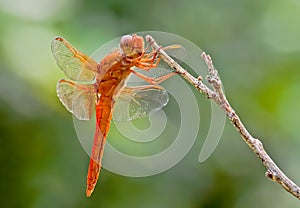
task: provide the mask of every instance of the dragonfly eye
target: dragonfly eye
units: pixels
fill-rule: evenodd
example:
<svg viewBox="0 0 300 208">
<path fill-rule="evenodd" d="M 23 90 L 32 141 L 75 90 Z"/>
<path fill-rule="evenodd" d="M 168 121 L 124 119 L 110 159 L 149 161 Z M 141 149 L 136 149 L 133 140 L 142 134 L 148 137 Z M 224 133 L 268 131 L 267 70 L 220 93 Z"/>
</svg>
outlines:
<svg viewBox="0 0 300 208">
<path fill-rule="evenodd" d="M 123 35 L 120 41 L 120 47 L 122 50 L 126 55 L 131 53 L 132 51 L 132 36 L 128 35 L 124 35 L 124 37 Z"/>
<path fill-rule="evenodd" d="M 143 53 L 144 47 L 144 41 L 142 37 L 134 34 L 132 35 L 125 35 L 121 38 L 120 43 L 120 47 L 122 50 L 126 55 L 127 56 L 133 57 L 137 57 L 141 54 Z"/>
</svg>

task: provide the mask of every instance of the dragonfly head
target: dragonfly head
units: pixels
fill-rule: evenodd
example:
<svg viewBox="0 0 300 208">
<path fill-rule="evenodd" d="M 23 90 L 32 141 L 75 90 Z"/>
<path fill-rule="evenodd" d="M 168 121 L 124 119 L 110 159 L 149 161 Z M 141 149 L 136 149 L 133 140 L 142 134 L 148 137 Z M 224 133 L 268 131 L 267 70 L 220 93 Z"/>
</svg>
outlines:
<svg viewBox="0 0 300 208">
<path fill-rule="evenodd" d="M 136 58 L 140 56 L 144 51 L 144 41 L 143 37 L 139 36 L 135 34 L 131 34 L 133 35 L 123 35 L 120 41 L 120 46 L 125 55 L 132 58 Z"/>
</svg>

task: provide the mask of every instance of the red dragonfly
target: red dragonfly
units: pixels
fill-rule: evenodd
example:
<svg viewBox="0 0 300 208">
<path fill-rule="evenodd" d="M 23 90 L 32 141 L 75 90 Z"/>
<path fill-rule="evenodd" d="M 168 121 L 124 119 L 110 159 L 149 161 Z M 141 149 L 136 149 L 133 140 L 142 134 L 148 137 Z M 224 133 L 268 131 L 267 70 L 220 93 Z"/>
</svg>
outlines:
<svg viewBox="0 0 300 208">
<path fill-rule="evenodd" d="M 89 197 L 92 193 L 96 185 L 101 167 L 101 162 L 107 135 L 109 130 L 114 108 L 119 103 L 126 103 L 130 107 L 124 111 L 120 110 L 120 115 L 116 115 L 123 120 L 131 120 L 145 115 L 155 109 L 159 109 L 166 105 L 168 101 L 166 90 L 158 84 L 175 74 L 172 72 L 156 78 L 150 77 L 134 69 L 136 67 L 142 70 L 147 71 L 158 66 L 160 59 L 157 55 L 157 51 L 146 52 L 152 47 L 149 44 L 145 49 L 143 37 L 133 34 L 131 35 L 124 35 L 120 40 L 119 48 L 115 49 L 107 55 L 98 63 L 88 56 L 74 48 L 71 44 L 61 37 L 56 37 L 52 42 L 51 47 L 53 55 L 59 67 L 70 80 L 62 79 L 57 82 L 57 93 L 60 100 L 67 110 L 80 120 L 89 120 L 93 115 L 94 109 L 96 113 L 96 127 L 93 146 L 91 151 L 90 160 L 87 177 L 87 184 L 86 195 Z M 131 87 L 125 86 L 125 82 L 131 73 L 151 84 L 150 85 Z M 163 48 L 166 49 L 181 47 L 176 45 Z"/>
</svg>

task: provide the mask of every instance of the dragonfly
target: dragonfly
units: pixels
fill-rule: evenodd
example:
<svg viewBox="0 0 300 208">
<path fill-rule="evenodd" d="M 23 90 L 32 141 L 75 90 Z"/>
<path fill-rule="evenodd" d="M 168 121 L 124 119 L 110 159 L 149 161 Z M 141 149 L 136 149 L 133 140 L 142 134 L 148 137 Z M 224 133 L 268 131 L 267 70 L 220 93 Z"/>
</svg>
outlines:
<svg viewBox="0 0 300 208">
<path fill-rule="evenodd" d="M 129 121 L 149 114 L 154 109 L 160 109 L 166 105 L 168 101 L 168 95 L 165 89 L 159 84 L 174 75 L 176 72 L 171 72 L 158 77 L 147 76 L 136 69 L 147 71 L 157 69 L 160 59 L 158 52 L 151 48 L 151 43 L 146 47 L 142 36 L 133 34 L 122 36 L 119 43 L 119 47 L 113 50 L 109 53 L 98 63 L 92 58 L 81 52 L 72 46 L 68 41 L 61 37 L 56 37 L 51 44 L 52 53 L 58 66 L 69 79 L 60 79 L 57 84 L 56 89 L 59 99 L 66 109 L 74 115 L 78 120 L 87 120 L 91 119 L 95 111 L 96 125 L 93 144 L 91 152 L 87 176 L 87 181 L 86 196 L 90 197 L 96 185 L 99 176 L 106 138 L 109 131 L 112 117 L 121 120 Z M 133 75 L 147 82 L 149 85 L 133 86 L 125 86 L 130 74 Z M 180 48 L 180 45 L 170 45 L 163 49 L 173 49 Z M 115 108 L 118 113 L 113 114 Z"/>
</svg>

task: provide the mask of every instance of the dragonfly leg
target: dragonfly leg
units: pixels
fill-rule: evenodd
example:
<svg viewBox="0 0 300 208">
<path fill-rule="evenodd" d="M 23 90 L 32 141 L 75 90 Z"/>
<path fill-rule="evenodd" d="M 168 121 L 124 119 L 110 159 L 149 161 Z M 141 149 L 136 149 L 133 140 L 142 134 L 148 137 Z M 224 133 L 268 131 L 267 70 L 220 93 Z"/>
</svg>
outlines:
<svg viewBox="0 0 300 208">
<path fill-rule="evenodd" d="M 144 50 L 140 57 L 141 58 L 145 60 L 146 62 L 146 60 L 151 61 L 153 62 L 155 59 L 157 55 L 157 51 L 159 50 L 154 50 L 152 47 L 152 51 L 148 53 L 146 53 L 151 46 L 151 44 L 148 44 L 146 48 Z M 153 56 L 152 57 L 152 58 L 149 57 Z"/>
<path fill-rule="evenodd" d="M 143 68 L 147 68 L 148 69 L 152 68 L 157 67 L 158 63 L 159 65 L 160 58 L 155 59 L 157 55 L 156 55 L 152 57 L 148 56 L 145 58 L 140 58 L 142 57 L 136 58 L 127 58 L 126 61 L 132 63 L 136 63 L 135 66 Z M 148 55 L 147 53 L 146 55 Z"/>
<path fill-rule="evenodd" d="M 146 54 L 143 56 L 141 56 L 140 60 L 138 62 L 139 67 L 145 70 L 149 70 L 150 68 L 154 68 L 158 66 L 160 59 L 160 57 L 157 58 L 158 55 L 158 51 L 161 49 L 166 50 L 177 49 L 183 47 L 179 45 L 168 45 L 170 46 L 163 47 L 159 47 L 159 49 L 151 51 L 150 53 Z M 155 64 L 155 60 L 157 57 L 156 63 Z"/>
<path fill-rule="evenodd" d="M 147 71 L 151 69 L 152 68 L 153 68 L 157 67 L 160 61 L 160 58 L 157 58 L 156 62 L 154 59 L 152 62 L 152 60 L 145 62 L 147 61 L 141 60 L 143 61 L 139 61 L 134 65 L 139 68 Z"/>
<path fill-rule="evenodd" d="M 152 56 L 152 59 L 150 58 L 150 61 L 154 61 L 157 56 L 158 52 L 158 51 L 159 50 L 163 47 L 160 46 L 159 48 L 160 49 L 156 50 L 153 50 L 149 53 L 144 56 L 144 58 L 149 59 L 149 58 L 147 58 Z"/>
<path fill-rule="evenodd" d="M 154 63 L 154 62 L 157 57 L 158 51 L 164 47 L 160 46 L 159 49 L 155 50 L 152 47 L 152 51 L 148 53 L 145 52 L 151 47 L 151 44 L 148 44 L 142 55 L 139 57 L 141 57 L 140 61 L 145 62 L 147 62 Z"/>
<path fill-rule="evenodd" d="M 157 85 L 169 78 L 178 73 L 175 72 L 172 72 L 168 74 L 155 78 L 150 77 L 140 73 L 133 70 L 131 72 L 138 77 L 151 84 Z"/>
</svg>

